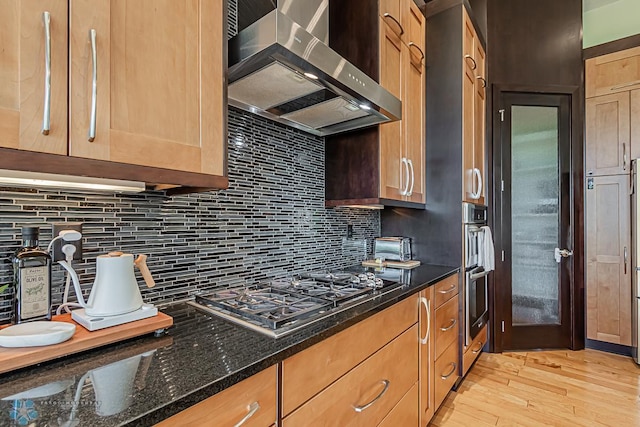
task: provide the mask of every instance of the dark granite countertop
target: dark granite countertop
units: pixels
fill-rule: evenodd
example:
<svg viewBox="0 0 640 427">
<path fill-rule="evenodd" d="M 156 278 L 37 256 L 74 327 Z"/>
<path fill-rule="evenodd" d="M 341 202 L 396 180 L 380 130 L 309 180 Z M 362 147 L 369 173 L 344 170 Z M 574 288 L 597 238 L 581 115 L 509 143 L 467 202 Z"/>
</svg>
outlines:
<svg viewBox="0 0 640 427">
<path fill-rule="evenodd" d="M 286 336 L 275 339 L 208 315 L 185 303 L 176 304 L 161 310 L 174 317 L 174 326 L 162 337 L 149 335 L 12 372 L 0 375 L 0 425 L 25 425 L 20 422 L 37 420 L 37 425 L 60 426 L 86 425 L 95 427 L 121 425 L 152 425 L 376 313 L 456 272 L 456 267 L 423 265 L 411 271 L 410 284 L 323 320 Z"/>
</svg>

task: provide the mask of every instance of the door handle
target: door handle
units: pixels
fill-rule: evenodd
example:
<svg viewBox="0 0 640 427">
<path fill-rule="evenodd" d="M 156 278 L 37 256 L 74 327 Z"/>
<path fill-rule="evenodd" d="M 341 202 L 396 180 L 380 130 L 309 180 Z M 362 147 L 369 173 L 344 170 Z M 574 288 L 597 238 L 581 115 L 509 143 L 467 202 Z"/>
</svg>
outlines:
<svg viewBox="0 0 640 427">
<path fill-rule="evenodd" d="M 484 271 L 480 273 L 472 273 L 469 275 L 469 279 L 473 281 L 486 276 L 489 274 L 489 271 Z"/>
<path fill-rule="evenodd" d="M 409 163 L 408 159 L 406 157 L 402 157 L 401 160 L 401 166 L 403 163 L 405 167 L 405 171 L 406 179 L 404 189 L 401 190 L 400 193 L 402 196 L 406 196 L 408 194 L 409 186 L 409 180 L 410 176 Z"/>
<path fill-rule="evenodd" d="M 560 263 L 561 259 L 569 257 L 573 255 L 573 251 L 566 249 L 560 249 L 556 247 L 554 250 L 554 257 L 557 263 Z"/>
<path fill-rule="evenodd" d="M 430 312 L 429 301 L 424 297 L 420 297 L 420 303 L 425 306 L 426 316 L 427 326 L 426 330 L 425 337 L 420 340 L 421 344 L 427 344 L 429 339 L 430 333 Z"/>
<path fill-rule="evenodd" d="M 51 90 L 51 20 L 49 11 L 45 11 L 42 16 L 45 35 L 44 52 L 45 50 L 45 90 L 44 97 L 43 120 L 43 125 L 41 131 L 43 135 L 49 135 L 50 129 Z"/>
</svg>

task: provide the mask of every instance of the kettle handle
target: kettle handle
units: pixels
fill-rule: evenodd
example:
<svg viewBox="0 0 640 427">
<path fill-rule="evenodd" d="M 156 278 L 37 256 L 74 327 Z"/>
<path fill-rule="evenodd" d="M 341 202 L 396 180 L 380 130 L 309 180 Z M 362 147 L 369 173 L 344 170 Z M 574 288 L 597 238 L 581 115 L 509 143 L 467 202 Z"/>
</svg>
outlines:
<svg viewBox="0 0 640 427">
<path fill-rule="evenodd" d="M 147 255 L 143 255 L 141 254 L 135 259 L 134 264 L 140 271 L 147 286 L 147 287 L 151 288 L 155 286 L 155 282 L 148 267 L 146 263 Z"/>
</svg>

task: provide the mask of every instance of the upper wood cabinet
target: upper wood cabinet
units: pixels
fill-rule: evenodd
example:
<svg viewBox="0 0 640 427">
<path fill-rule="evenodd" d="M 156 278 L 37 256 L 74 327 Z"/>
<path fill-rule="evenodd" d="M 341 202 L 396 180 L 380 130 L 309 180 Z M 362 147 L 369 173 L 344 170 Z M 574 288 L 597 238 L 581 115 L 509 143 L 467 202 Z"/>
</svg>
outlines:
<svg viewBox="0 0 640 427">
<path fill-rule="evenodd" d="M 463 200 L 472 203 L 485 204 L 485 146 L 486 94 L 485 51 L 479 39 L 475 28 L 465 8 L 462 8 L 463 18 L 462 29 L 463 33 L 462 40 L 463 67 L 462 74 L 463 82 L 462 87 L 463 99 L 462 104 L 463 112 L 462 116 L 463 136 Z"/>
<path fill-rule="evenodd" d="M 585 90 L 587 98 L 615 93 L 640 88 L 640 47 L 633 48 L 589 59 L 585 61 L 585 71 L 586 75 L 585 84 Z"/>
<path fill-rule="evenodd" d="M 180 2 L 165 0 L 142 0 L 133 2 L 120 0 L 4 1 L 7 6 L 0 17 L 0 35 L 3 41 L 0 66 L 0 145 L 5 148 L 68 155 L 67 159 L 40 157 L 37 161 L 49 172 L 135 180 L 153 183 L 226 188 L 226 106 L 225 91 L 226 39 L 224 26 L 224 3 L 213 0 L 192 0 Z M 14 164 L 6 168 L 18 168 L 29 161 L 17 152 L 8 152 Z M 44 83 L 50 62 L 51 89 Z M 50 125 L 48 135 L 41 130 L 48 117 Z M 43 15 L 47 11 L 51 25 L 43 25 Z"/>
<path fill-rule="evenodd" d="M 371 8 L 370 2 L 358 1 L 336 2 L 336 8 L 330 8 L 332 27 L 340 29 L 340 36 L 330 39 L 331 47 L 378 82 L 387 90 L 402 101 L 402 120 L 383 124 L 375 128 L 328 137 L 326 141 L 326 206 L 351 205 L 394 205 L 423 208 L 425 201 L 425 144 L 426 128 L 425 105 L 426 94 L 425 81 L 425 19 L 419 7 L 411 0 L 380 0 L 375 8 Z"/>
<path fill-rule="evenodd" d="M 222 2 L 207 0 L 172 1 L 168 0 L 138 0 L 134 2 L 118 0 L 71 0 L 70 16 L 71 97 L 70 104 L 70 155 L 75 156 L 194 172 L 223 175 L 224 140 L 223 136 L 226 111 L 224 107 L 222 85 L 224 79 L 220 26 L 215 23 L 225 12 Z M 95 131 L 91 128 L 94 114 L 96 118 Z M 95 29 L 95 45 L 91 40 L 91 33 Z M 93 85 L 97 83 L 97 94 L 93 94 Z"/>
<path fill-rule="evenodd" d="M 3 0 L 0 15 L 0 40 L 2 44 L 0 51 L 0 147 L 67 155 L 67 87 L 68 5 L 67 0 Z"/>
</svg>

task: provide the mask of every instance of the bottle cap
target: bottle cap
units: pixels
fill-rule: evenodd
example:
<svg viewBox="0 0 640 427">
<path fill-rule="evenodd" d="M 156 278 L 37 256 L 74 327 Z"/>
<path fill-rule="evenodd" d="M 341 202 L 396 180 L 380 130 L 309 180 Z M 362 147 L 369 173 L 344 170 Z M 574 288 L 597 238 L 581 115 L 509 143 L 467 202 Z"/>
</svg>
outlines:
<svg viewBox="0 0 640 427">
<path fill-rule="evenodd" d="M 37 240 L 39 236 L 39 227 L 30 226 L 26 226 L 21 228 L 22 236 L 23 240 Z"/>
</svg>

